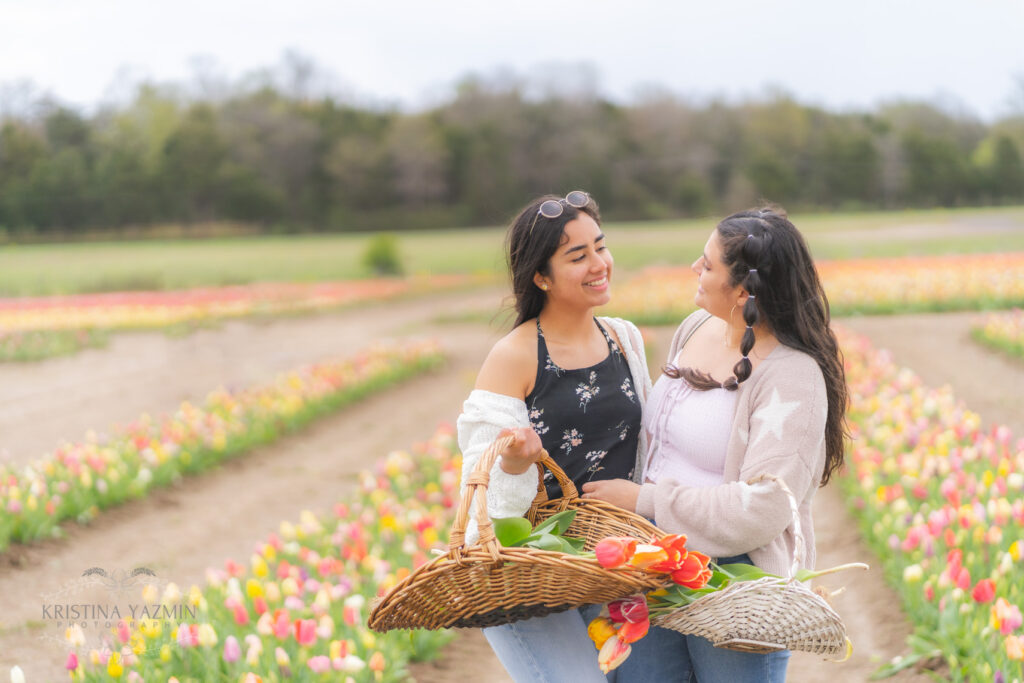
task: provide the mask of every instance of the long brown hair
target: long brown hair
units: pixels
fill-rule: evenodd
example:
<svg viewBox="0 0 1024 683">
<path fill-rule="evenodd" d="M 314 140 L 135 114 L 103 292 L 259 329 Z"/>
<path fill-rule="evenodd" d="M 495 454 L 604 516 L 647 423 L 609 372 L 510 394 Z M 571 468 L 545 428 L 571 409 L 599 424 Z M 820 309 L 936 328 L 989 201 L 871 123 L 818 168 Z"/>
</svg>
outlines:
<svg viewBox="0 0 1024 683">
<path fill-rule="evenodd" d="M 600 213 L 596 201 L 590 196 L 587 205 L 577 209 L 562 200 L 563 213 L 556 218 L 548 218 L 539 214 L 540 205 L 547 200 L 561 201 L 560 197 L 547 195 L 535 199 L 522 209 L 509 227 L 506 238 L 506 255 L 508 268 L 511 279 L 516 319 L 513 327 L 517 327 L 524 322 L 538 316 L 543 308 L 547 294 L 536 286 L 534 279 L 536 272 L 547 276 L 550 272 L 550 260 L 563 242 L 564 226 L 582 213 L 588 214 L 600 227 Z"/>
<path fill-rule="evenodd" d="M 735 390 L 751 375 L 752 365 L 747 357 L 755 342 L 753 327 L 763 321 L 780 343 L 808 354 L 816 361 L 823 375 L 828 405 L 825 429 L 826 461 L 821 483 L 825 485 L 844 461 L 844 439 L 849 437 L 845 419 L 848 396 L 842 354 L 834 333 L 830 327 L 830 311 L 827 297 L 804 239 L 782 209 L 773 207 L 733 214 L 719 223 L 716 230 L 721 243 L 723 262 L 729 270 L 731 286 L 741 285 L 750 294 L 741 311 L 747 326 L 739 347 L 743 357 L 733 368 L 734 376 L 719 384 L 708 374 L 689 368 L 664 367 L 663 371 L 671 377 L 681 377 L 698 390 L 721 388 Z"/>
</svg>

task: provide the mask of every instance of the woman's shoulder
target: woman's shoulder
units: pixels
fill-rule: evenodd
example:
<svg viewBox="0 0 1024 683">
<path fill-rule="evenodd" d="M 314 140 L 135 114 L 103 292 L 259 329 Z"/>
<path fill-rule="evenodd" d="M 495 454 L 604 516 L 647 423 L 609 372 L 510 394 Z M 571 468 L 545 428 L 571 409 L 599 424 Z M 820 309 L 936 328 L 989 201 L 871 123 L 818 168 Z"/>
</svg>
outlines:
<svg viewBox="0 0 1024 683">
<path fill-rule="evenodd" d="M 674 359 L 679 351 L 689 338 L 697 329 L 711 318 L 712 314 L 702 309 L 698 309 L 690 314 L 680 323 L 675 332 L 670 347 L 669 360 Z"/>
<path fill-rule="evenodd" d="M 791 386 L 796 391 L 806 392 L 810 387 L 819 387 L 824 388 L 824 375 L 819 365 L 813 356 L 799 349 L 779 343 L 758 367 L 754 384 L 769 384 L 776 387 Z"/>
<path fill-rule="evenodd" d="M 475 388 L 500 394 L 525 396 L 525 388 L 534 380 L 537 358 L 536 319 L 523 323 L 495 342 L 485 360 L 478 376 Z"/>
</svg>

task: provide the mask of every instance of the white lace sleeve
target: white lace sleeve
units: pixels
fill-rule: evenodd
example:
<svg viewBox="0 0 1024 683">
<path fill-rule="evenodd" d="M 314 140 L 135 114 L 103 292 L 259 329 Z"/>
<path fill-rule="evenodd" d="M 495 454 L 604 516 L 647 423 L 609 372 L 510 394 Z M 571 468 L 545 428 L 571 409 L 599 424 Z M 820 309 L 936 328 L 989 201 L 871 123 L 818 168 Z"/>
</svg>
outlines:
<svg viewBox="0 0 1024 683">
<path fill-rule="evenodd" d="M 458 443 L 463 456 L 462 473 L 462 487 L 470 473 L 474 470 L 485 449 L 495 440 L 503 428 L 530 427 L 526 404 L 520 399 L 483 390 L 474 390 L 464 403 L 463 410 L 457 421 Z M 488 514 L 492 518 L 521 516 L 527 512 L 537 492 L 538 478 L 536 470 L 532 468 L 525 473 L 516 475 L 506 473 L 500 468 L 500 457 L 491 470 L 487 499 Z M 466 539 L 467 544 L 475 543 L 478 537 L 475 521 L 471 519 L 467 526 Z"/>
</svg>

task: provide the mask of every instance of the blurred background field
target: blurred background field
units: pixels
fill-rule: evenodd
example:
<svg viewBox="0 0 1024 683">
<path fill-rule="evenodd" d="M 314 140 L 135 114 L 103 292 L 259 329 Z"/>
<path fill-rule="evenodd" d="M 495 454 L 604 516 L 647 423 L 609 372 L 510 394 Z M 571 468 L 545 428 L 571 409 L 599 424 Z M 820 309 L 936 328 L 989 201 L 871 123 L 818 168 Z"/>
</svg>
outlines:
<svg viewBox="0 0 1024 683">
<path fill-rule="evenodd" d="M 1024 58 L 1018 46 L 1024 8 L 1017 0 L 920 5 L 867 0 L 852 6 L 740 3 L 515 3 L 499 13 L 482 3 L 288 3 L 289 18 L 258 3 L 246 4 L 244 28 L 232 3 L 177 2 L 167 13 L 127 0 L 40 3 L 18 0 L 5 4 L 0 51 L 0 549 L 0 677 L 16 664 L 35 680 L 80 679 L 310 680 L 345 674 L 355 681 L 505 681 L 480 634 L 462 634 L 430 665 L 451 634 L 380 637 L 365 628 L 366 604 L 443 546 L 459 483 L 450 428 L 490 346 L 510 324 L 503 250 L 504 227 L 527 200 L 584 189 L 598 200 L 616 267 L 608 313 L 641 323 L 655 374 L 678 321 L 693 309 L 693 262 L 720 217 L 767 202 L 783 206 L 811 245 L 840 331 L 852 390 L 850 468 L 814 499 L 820 566 L 862 559 L 880 568 L 853 580 L 837 604 L 856 648 L 844 665 L 794 656 L 790 681 L 865 681 L 882 667 L 897 681 L 1024 680 L 1024 426 L 1019 408 L 1024 369 Z M 39 618 L 40 600 L 90 567 L 152 567 L 172 584 L 162 598 L 204 607 L 191 623 L 92 630 L 89 636 Z M 155 49 L 155 35 L 190 36 Z"/>
<path fill-rule="evenodd" d="M 0 249 L 0 296 L 27 296 L 137 290 L 168 290 L 262 282 L 309 282 L 366 278 L 375 275 L 362 258 L 375 233 L 216 237 L 207 239 L 98 241 L 9 245 Z M 818 260 L 875 257 L 896 257 L 1024 250 L 1024 207 L 999 207 L 826 214 L 799 214 L 793 215 Z M 504 272 L 503 227 L 393 233 L 400 262 L 409 274 L 490 274 L 500 278 Z M 699 255 L 716 221 L 713 217 L 637 222 L 606 222 L 604 226 L 618 269 L 629 272 L 651 265 L 687 264 Z"/>
</svg>

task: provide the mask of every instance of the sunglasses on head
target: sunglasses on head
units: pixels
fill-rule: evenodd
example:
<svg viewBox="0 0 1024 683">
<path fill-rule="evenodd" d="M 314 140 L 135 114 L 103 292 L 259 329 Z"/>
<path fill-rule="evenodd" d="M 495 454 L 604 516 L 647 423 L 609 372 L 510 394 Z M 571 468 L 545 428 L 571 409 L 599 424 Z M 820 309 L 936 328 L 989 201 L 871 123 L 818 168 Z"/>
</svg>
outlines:
<svg viewBox="0 0 1024 683">
<path fill-rule="evenodd" d="M 555 200 L 547 200 L 541 203 L 530 229 L 530 235 L 535 226 L 539 217 L 543 216 L 548 219 L 555 219 L 561 216 L 564 210 L 565 205 L 578 209 L 586 207 L 591 201 L 589 194 L 584 191 L 576 190 L 568 193 L 563 199 Z"/>
</svg>

